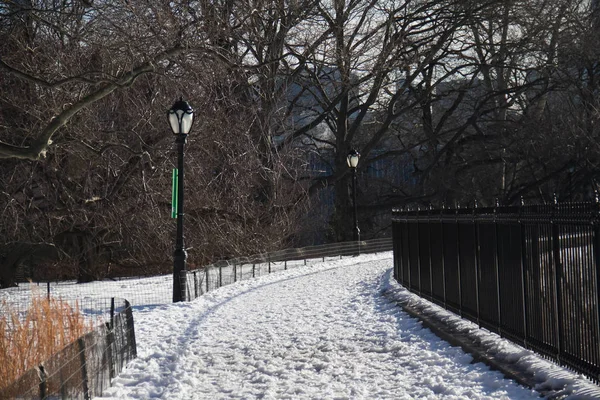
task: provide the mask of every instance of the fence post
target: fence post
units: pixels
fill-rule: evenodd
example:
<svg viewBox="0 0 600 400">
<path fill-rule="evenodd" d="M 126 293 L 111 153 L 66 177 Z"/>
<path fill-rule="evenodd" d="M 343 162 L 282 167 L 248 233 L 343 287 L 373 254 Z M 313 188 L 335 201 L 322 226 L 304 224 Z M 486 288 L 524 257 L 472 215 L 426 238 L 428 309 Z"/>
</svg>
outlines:
<svg viewBox="0 0 600 400">
<path fill-rule="evenodd" d="M 45 399 L 47 395 L 47 375 L 45 371 L 45 369 L 43 365 L 39 365 L 38 368 L 38 373 L 40 380 L 39 389 L 40 393 L 40 397 L 41 399 Z"/>
<path fill-rule="evenodd" d="M 112 327 L 109 325 L 112 323 L 106 323 L 107 330 L 106 339 L 106 351 L 108 362 L 109 375 L 109 379 L 113 379 L 116 375 L 114 365 L 113 347 L 114 339 L 114 333 Z"/>
<path fill-rule="evenodd" d="M 188 277 L 189 271 L 185 270 L 187 271 L 182 271 L 182 282 L 181 286 L 183 291 L 182 296 L 182 301 L 189 301 L 193 300 L 192 296 L 191 295 L 191 289 L 188 283 Z"/>
<path fill-rule="evenodd" d="M 127 300 L 124 300 L 125 306 L 125 311 L 127 327 L 129 347 L 131 347 L 132 353 L 132 357 L 135 358 L 137 357 L 137 346 L 136 342 L 134 322 L 132 310 L 130 304 Z"/>
<path fill-rule="evenodd" d="M 495 246 L 494 263 L 496 282 L 497 307 L 498 319 L 497 324 L 498 332 L 502 337 L 501 325 L 502 327 L 501 304 L 500 279 L 499 270 L 499 248 L 498 244 L 499 240 L 498 229 L 498 223 L 497 218 L 500 204 L 498 198 L 496 198 L 493 213 L 493 218 L 495 238 Z"/>
<path fill-rule="evenodd" d="M 195 298 L 197 298 L 199 296 L 198 291 L 198 284 L 197 275 L 197 271 L 195 271 L 193 272 L 194 282 L 194 288 Z"/>
<path fill-rule="evenodd" d="M 81 366 L 82 382 L 84 398 L 86 400 L 90 400 L 87 367 L 85 351 L 86 348 L 84 338 L 83 336 L 78 339 L 79 354 Z"/>
<path fill-rule="evenodd" d="M 206 290 L 206 292 L 209 292 L 209 268 L 207 265 L 205 268 Z"/>
<path fill-rule="evenodd" d="M 522 219 L 524 203 L 524 199 L 521 195 L 519 206 L 518 221 L 520 230 L 521 260 L 521 276 L 522 282 L 521 289 L 522 293 L 523 311 L 522 309 L 523 317 L 524 337 L 523 339 L 524 347 L 528 349 L 528 310 L 527 303 L 528 299 L 527 286 L 527 254 L 526 237 L 525 228 Z"/>
<path fill-rule="evenodd" d="M 460 239 L 459 214 L 460 205 L 461 204 L 457 203 L 455 212 L 456 230 L 456 235 L 457 257 L 457 264 L 458 286 L 459 314 L 462 318 L 463 315 L 462 292 L 462 274 L 461 274 Z"/>
<path fill-rule="evenodd" d="M 593 247 L 595 258 L 594 263 L 595 261 L 596 282 L 595 287 L 595 298 L 600 299 L 600 253 L 599 255 L 600 247 L 600 195 L 597 191 L 595 194 L 595 205 L 593 213 L 594 215 L 592 220 L 594 236 L 592 245 Z M 595 306 L 596 308 L 596 342 L 600 341 L 600 306 L 597 302 Z"/>
<path fill-rule="evenodd" d="M 400 225 L 400 221 L 398 221 L 399 216 L 398 209 L 396 212 L 396 220 L 391 223 L 395 226 L 396 237 L 393 244 L 398 251 L 394 251 L 394 255 L 397 259 L 398 263 L 398 282 L 404 283 L 404 268 L 402 258 L 402 253 L 405 251 L 402 247 L 402 226 Z"/>
<path fill-rule="evenodd" d="M 560 283 L 562 279 L 562 264 L 560 260 L 560 234 L 558 225 L 556 220 L 556 216 L 558 213 L 558 202 L 556 194 L 554 194 L 551 217 L 552 235 L 553 255 L 555 270 L 554 278 L 555 282 L 555 297 L 554 301 L 555 315 L 555 326 L 557 338 L 557 360 L 561 363 L 562 345 L 562 309 L 561 305 L 562 301 L 562 293 L 560 287 Z"/>
<path fill-rule="evenodd" d="M 408 245 L 406 250 L 407 254 L 407 264 L 405 267 L 407 268 L 408 282 L 405 282 L 405 287 L 407 287 L 409 291 L 411 291 L 412 273 L 412 268 L 411 262 L 412 264 L 411 254 L 410 231 L 410 225 L 408 220 L 408 216 L 409 215 L 405 214 L 405 219 L 404 223 L 406 224 L 406 230 L 408 234 L 407 237 L 407 243 Z M 405 213 L 410 211 L 410 208 L 405 209 Z"/>
<path fill-rule="evenodd" d="M 222 284 L 222 266 L 219 266 L 219 287 L 220 287 L 224 286 Z"/>
<path fill-rule="evenodd" d="M 446 274 L 445 265 L 446 257 L 444 251 L 445 246 L 444 227 L 443 216 L 444 218 L 444 212 L 446 207 L 445 203 L 442 203 L 441 211 L 439 216 L 441 233 L 441 249 L 442 255 L 441 259 L 442 265 L 442 272 L 443 300 L 443 304 L 445 309 L 447 309 L 446 281 Z"/>
<path fill-rule="evenodd" d="M 476 317 L 478 326 L 481 328 L 481 322 L 480 317 L 481 313 L 480 308 L 480 279 L 481 273 L 480 269 L 481 267 L 480 256 L 479 233 L 479 225 L 477 216 L 478 204 L 477 200 L 474 201 L 474 207 L 472 213 L 472 219 L 474 235 L 474 243 L 473 241 L 475 260 L 475 276 L 476 308 Z"/>
<path fill-rule="evenodd" d="M 392 210 L 392 239 L 393 253 L 394 267 L 393 269 L 394 273 L 394 277 L 398 282 L 402 282 L 399 276 L 400 266 L 398 259 L 400 255 L 400 251 L 398 243 L 399 243 L 399 239 L 400 233 L 399 234 L 398 224 L 395 218 L 397 218 L 397 210 Z"/>
<path fill-rule="evenodd" d="M 110 313 L 110 330 L 112 331 L 114 328 L 115 307 L 115 298 L 113 297 L 111 298 Z"/>
<path fill-rule="evenodd" d="M 233 267 L 233 272 L 234 278 L 234 282 L 237 282 L 237 266 L 234 262 Z"/>
<path fill-rule="evenodd" d="M 422 293 L 421 272 L 421 256 L 420 249 L 421 251 L 420 234 L 420 225 L 419 221 L 420 211 L 420 206 L 417 206 L 417 219 L 416 217 L 417 233 L 416 235 L 417 239 L 417 250 L 416 248 L 417 254 L 417 271 L 418 277 L 417 275 L 418 288 L 417 292 L 421 297 Z"/>
<path fill-rule="evenodd" d="M 431 204 L 430 202 L 427 213 L 428 235 L 428 246 L 430 254 L 429 255 L 429 274 L 430 294 L 432 299 L 434 298 L 433 277 L 432 257 L 431 256 L 432 248 L 433 250 L 431 239 L 431 211 L 433 208 Z"/>
</svg>

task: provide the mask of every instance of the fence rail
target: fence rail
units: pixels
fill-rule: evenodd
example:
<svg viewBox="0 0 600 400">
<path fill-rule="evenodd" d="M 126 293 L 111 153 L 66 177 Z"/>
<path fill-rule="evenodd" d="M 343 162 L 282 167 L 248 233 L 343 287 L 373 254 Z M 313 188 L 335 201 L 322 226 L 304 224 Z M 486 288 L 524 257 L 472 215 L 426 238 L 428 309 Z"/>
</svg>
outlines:
<svg viewBox="0 0 600 400">
<path fill-rule="evenodd" d="M 100 396 L 104 390 L 110 386 L 111 379 L 121 372 L 127 363 L 136 357 L 136 347 L 133 317 L 130 304 L 126 300 L 112 299 L 110 317 L 108 321 L 64 348 L 37 367 L 29 370 L 8 387 L 0 389 L 0 398 L 4 399 L 13 398 L 36 399 L 56 398 L 67 399 L 90 399 L 95 396 Z"/>
<path fill-rule="evenodd" d="M 236 258 L 219 262 L 206 266 L 201 269 L 189 271 L 183 271 L 181 275 L 182 298 L 188 301 L 198 297 L 211 290 L 239 281 L 308 264 L 313 262 L 322 261 L 329 259 L 368 253 L 373 253 L 392 250 L 392 238 L 383 238 L 364 241 L 345 242 L 300 248 L 295 248 L 251 256 Z"/>
<path fill-rule="evenodd" d="M 600 316 L 599 299 L 600 277 L 600 206 L 599 202 L 563 203 L 486 208 L 409 211 L 394 210 L 392 217 L 394 257 L 394 277 L 406 288 L 474 322 L 485 328 L 586 375 L 598 384 L 600 380 Z"/>
</svg>

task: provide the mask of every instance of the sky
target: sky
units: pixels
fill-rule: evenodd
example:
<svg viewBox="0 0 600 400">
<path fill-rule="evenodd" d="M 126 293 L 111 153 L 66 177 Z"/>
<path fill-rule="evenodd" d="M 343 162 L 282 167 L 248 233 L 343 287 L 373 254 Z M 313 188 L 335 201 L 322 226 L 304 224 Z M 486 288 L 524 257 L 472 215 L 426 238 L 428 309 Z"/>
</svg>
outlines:
<svg viewBox="0 0 600 400">
<path fill-rule="evenodd" d="M 129 364 L 100 399 L 520 399 L 539 398 L 539 393 L 519 385 L 481 363 L 474 363 L 471 356 L 441 340 L 417 320 L 409 316 L 393 301 L 394 297 L 416 296 L 401 288 L 392 278 L 392 252 L 318 263 L 232 284 L 208 293 L 192 302 L 135 307 L 134 315 L 139 357 Z M 582 399 L 600 398 L 600 389 L 586 380 L 488 332 L 481 331 L 490 346 L 495 346 L 504 357 L 517 357 L 522 366 L 536 373 L 542 385 L 564 390 L 559 398 Z M 473 325 L 432 304 L 444 318 L 455 318 L 467 327 Z"/>
</svg>

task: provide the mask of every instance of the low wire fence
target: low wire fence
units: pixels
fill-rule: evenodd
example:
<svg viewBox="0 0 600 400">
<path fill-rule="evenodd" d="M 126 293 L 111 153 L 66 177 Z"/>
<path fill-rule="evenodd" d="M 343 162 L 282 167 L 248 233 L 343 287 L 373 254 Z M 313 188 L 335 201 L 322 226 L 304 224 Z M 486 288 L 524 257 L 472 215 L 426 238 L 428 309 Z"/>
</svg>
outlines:
<svg viewBox="0 0 600 400">
<path fill-rule="evenodd" d="M 241 257 L 215 263 L 196 270 L 182 272 L 181 276 L 182 298 L 187 301 L 192 300 L 211 290 L 240 281 L 317 262 L 322 262 L 360 254 L 373 253 L 392 250 L 392 237 L 372 240 L 345 242 L 300 248 L 289 249 L 246 257 Z"/>
<path fill-rule="evenodd" d="M 473 321 L 485 328 L 586 375 L 596 382 L 600 382 L 600 316 L 599 299 L 600 277 L 600 204 L 596 202 L 487 207 L 485 208 L 408 211 L 393 210 L 394 277 L 409 290 Z"/>
<path fill-rule="evenodd" d="M 392 238 L 383 238 L 364 241 L 335 243 L 301 248 L 294 248 L 246 257 L 241 257 L 215 263 L 199 269 L 184 271 L 180 279 L 187 283 L 182 285 L 184 300 L 191 300 L 208 291 L 227 284 L 281 270 L 333 258 L 380 251 L 392 250 Z M 73 281 L 47 282 L 19 282 L 18 286 L 0 290 L 0 315 L 7 304 L 12 308 L 19 307 L 26 309 L 35 295 L 42 295 L 62 299 L 73 299 L 90 304 L 90 310 L 95 301 L 102 301 L 108 297 L 126 298 L 133 307 L 169 304 L 173 302 L 173 274 L 148 277 L 132 277 L 80 283 Z M 99 304 L 100 309 L 106 308 Z"/>
<path fill-rule="evenodd" d="M 10 386 L 0 390 L 0 398 L 36 398 L 89 399 L 100 394 L 110 386 L 110 381 L 123 369 L 127 362 L 136 357 L 136 347 L 132 307 L 172 303 L 173 274 L 153 277 L 130 278 L 79 284 L 73 281 L 63 282 L 23 282 L 17 287 L 0 290 L 0 317 L 14 315 L 14 311 L 25 315 L 34 298 L 45 297 L 67 303 L 88 319 L 101 323 L 96 329 L 80 338 L 35 368 L 28 371 Z M 318 262 L 322 262 L 365 253 L 388 251 L 392 250 L 392 238 L 339 243 L 284 250 L 218 262 L 193 271 L 184 271 L 181 276 L 182 281 L 183 299 L 189 301 L 211 290 L 239 281 Z M 125 297 L 129 300 L 106 299 L 106 295 Z"/>
<path fill-rule="evenodd" d="M 149 277 L 137 277 L 117 279 L 110 279 L 85 283 L 78 283 L 74 281 L 46 282 L 19 282 L 17 286 L 0 290 L 0 315 L 7 304 L 12 308 L 20 307 L 26 309 L 34 296 L 46 296 L 59 299 L 73 299 L 90 304 L 89 309 L 93 306 L 94 301 L 99 301 L 99 309 L 107 309 L 101 302 L 106 302 L 106 298 L 115 297 L 127 299 L 132 306 L 141 306 L 167 304 L 172 303 L 173 295 L 173 274 Z"/>
<path fill-rule="evenodd" d="M 128 362 L 136 357 L 136 347 L 133 317 L 130 304 L 125 300 L 112 298 L 110 302 L 109 320 L 94 329 L 49 358 L 36 367 L 29 370 L 11 385 L 0 390 L 0 398 L 4 399 L 13 398 L 36 399 L 56 398 L 67 399 L 90 399 L 95 396 L 100 396 L 104 390 L 108 388 L 112 379 L 123 369 Z"/>
</svg>

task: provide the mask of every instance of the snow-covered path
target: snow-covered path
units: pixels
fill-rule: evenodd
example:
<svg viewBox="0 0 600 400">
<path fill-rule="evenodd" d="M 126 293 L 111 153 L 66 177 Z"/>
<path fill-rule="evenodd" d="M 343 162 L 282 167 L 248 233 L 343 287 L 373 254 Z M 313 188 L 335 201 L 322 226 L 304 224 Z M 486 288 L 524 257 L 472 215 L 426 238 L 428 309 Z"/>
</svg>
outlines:
<svg viewBox="0 0 600 400">
<path fill-rule="evenodd" d="M 193 302 L 137 310 L 135 316 L 139 358 L 130 364 L 113 383 L 103 398 L 176 399 L 254 398 L 275 399 L 291 398 L 312 399 L 385 399 L 441 398 L 448 399 L 537 398 L 536 393 L 504 378 L 481 363 L 471 364 L 471 357 L 442 341 L 379 294 L 384 281 L 389 279 L 391 260 L 389 253 L 385 256 L 365 256 L 297 269 L 231 285 L 212 292 Z"/>
</svg>

